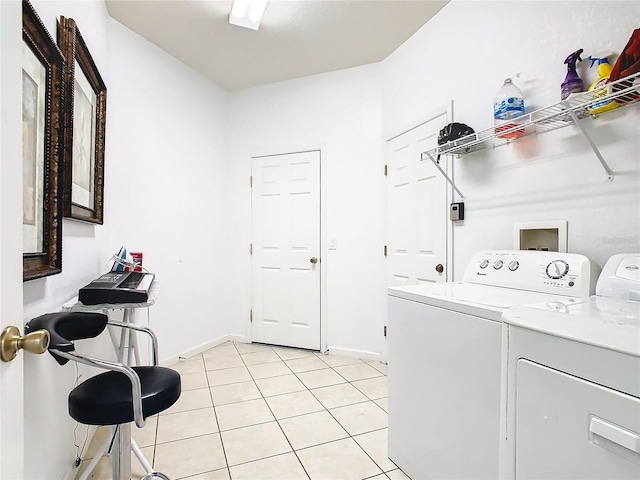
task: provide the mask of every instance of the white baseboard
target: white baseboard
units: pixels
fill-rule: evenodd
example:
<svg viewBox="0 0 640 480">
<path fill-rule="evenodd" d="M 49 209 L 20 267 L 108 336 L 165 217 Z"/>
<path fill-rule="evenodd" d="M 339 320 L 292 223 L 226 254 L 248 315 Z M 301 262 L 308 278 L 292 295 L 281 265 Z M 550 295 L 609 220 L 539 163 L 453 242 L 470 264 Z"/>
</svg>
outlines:
<svg viewBox="0 0 640 480">
<path fill-rule="evenodd" d="M 160 360 L 159 364 L 162 366 L 170 366 L 176 364 L 182 359 L 186 359 L 196 355 L 230 340 L 237 341 L 234 335 L 223 335 L 215 339 L 203 343 L 197 346 L 185 351 L 178 355 L 173 356 Z"/>
<path fill-rule="evenodd" d="M 251 343 L 251 342 L 245 335 L 233 334 L 229 334 L 228 337 L 229 341 L 232 341 L 240 343 Z"/>
<path fill-rule="evenodd" d="M 74 480 L 76 477 L 79 468 L 76 468 L 74 462 L 72 462 L 62 478 L 62 480 Z"/>
<path fill-rule="evenodd" d="M 88 429 L 87 439 L 83 449 L 80 453 L 80 458 L 84 459 L 86 453 L 90 446 L 96 432 L 99 427 L 94 425 L 90 425 L 85 427 L 89 428 Z M 75 466 L 75 459 L 73 459 L 70 464 L 62 479 L 63 480 L 74 480 L 78 472 L 79 468 Z M 79 438 L 82 438 L 82 435 L 78 435 Z"/>
<path fill-rule="evenodd" d="M 345 357 L 356 358 L 369 361 L 381 361 L 382 357 L 380 353 L 363 350 L 352 349 L 328 346 L 326 353 L 334 355 L 344 356 Z"/>
</svg>

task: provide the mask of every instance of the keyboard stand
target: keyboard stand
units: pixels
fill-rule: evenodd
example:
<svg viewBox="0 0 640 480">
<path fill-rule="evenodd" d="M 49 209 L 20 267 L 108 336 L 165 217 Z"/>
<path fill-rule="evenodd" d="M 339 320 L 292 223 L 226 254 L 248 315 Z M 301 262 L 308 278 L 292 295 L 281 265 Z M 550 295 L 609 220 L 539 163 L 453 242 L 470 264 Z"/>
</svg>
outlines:
<svg viewBox="0 0 640 480">
<path fill-rule="evenodd" d="M 153 306 L 156 300 L 159 288 L 158 282 L 154 281 L 150 287 L 147 301 L 142 303 L 99 304 L 95 305 L 85 305 L 78 301 L 77 296 L 62 305 L 62 310 L 72 312 L 91 312 L 100 311 L 108 315 L 111 310 L 123 310 L 123 323 L 135 323 L 135 314 L 137 309 Z M 116 334 L 109 326 L 108 331 L 117 356 L 118 362 L 128 365 L 140 365 L 140 358 L 136 334 L 135 330 L 121 329 L 119 341 Z M 102 456 L 109 455 L 116 426 L 111 428 L 111 433 L 103 444 L 98 450 L 95 456 L 78 480 L 86 480 L 93 470 Z M 131 438 L 131 448 L 148 475 L 154 472 L 152 466 L 144 456 L 134 439 Z"/>
</svg>

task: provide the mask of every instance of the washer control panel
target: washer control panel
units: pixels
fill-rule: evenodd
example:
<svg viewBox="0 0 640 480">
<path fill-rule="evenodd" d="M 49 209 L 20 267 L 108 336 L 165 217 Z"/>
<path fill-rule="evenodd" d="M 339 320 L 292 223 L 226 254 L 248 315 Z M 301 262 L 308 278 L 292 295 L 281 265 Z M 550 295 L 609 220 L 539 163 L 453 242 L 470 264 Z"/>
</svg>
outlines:
<svg viewBox="0 0 640 480">
<path fill-rule="evenodd" d="M 553 293 L 567 296 L 584 297 L 593 294 L 595 284 L 589 259 L 582 255 L 558 252 L 519 250 L 493 250 L 479 252 L 473 257 L 466 270 L 463 281 L 473 283 L 519 289 L 545 293 Z"/>
</svg>

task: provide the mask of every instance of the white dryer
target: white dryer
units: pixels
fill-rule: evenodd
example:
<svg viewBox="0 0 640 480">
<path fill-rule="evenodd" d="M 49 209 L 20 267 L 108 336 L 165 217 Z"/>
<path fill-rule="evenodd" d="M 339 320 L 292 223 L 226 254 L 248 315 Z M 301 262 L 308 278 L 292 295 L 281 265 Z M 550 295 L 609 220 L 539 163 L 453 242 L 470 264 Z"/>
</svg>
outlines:
<svg viewBox="0 0 640 480">
<path fill-rule="evenodd" d="M 468 266 L 462 282 L 395 287 L 389 288 L 388 345 L 389 382 L 388 455 L 411 479 L 497 479 L 499 471 L 502 317 L 503 310 L 516 305 L 546 301 L 570 302 L 593 293 L 593 283 L 589 259 L 581 255 L 552 252 L 528 251 L 486 251 L 477 253 Z"/>
<path fill-rule="evenodd" d="M 625 254 L 612 257 L 607 263 L 599 279 L 595 296 L 580 302 L 556 301 L 514 308 L 503 313 L 505 337 L 503 360 L 503 388 L 505 392 L 502 411 L 501 479 L 640 479 L 640 254 Z"/>
</svg>

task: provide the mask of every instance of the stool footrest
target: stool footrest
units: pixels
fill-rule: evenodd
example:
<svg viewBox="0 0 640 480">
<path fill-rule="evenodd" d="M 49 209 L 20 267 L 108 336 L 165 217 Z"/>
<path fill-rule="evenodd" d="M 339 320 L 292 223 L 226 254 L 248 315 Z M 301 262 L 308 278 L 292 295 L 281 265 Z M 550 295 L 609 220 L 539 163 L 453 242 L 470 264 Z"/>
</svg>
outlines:
<svg viewBox="0 0 640 480">
<path fill-rule="evenodd" d="M 149 480 L 156 479 L 167 480 L 171 480 L 169 477 L 162 473 L 158 472 L 151 472 L 142 477 L 141 480 Z"/>
</svg>

